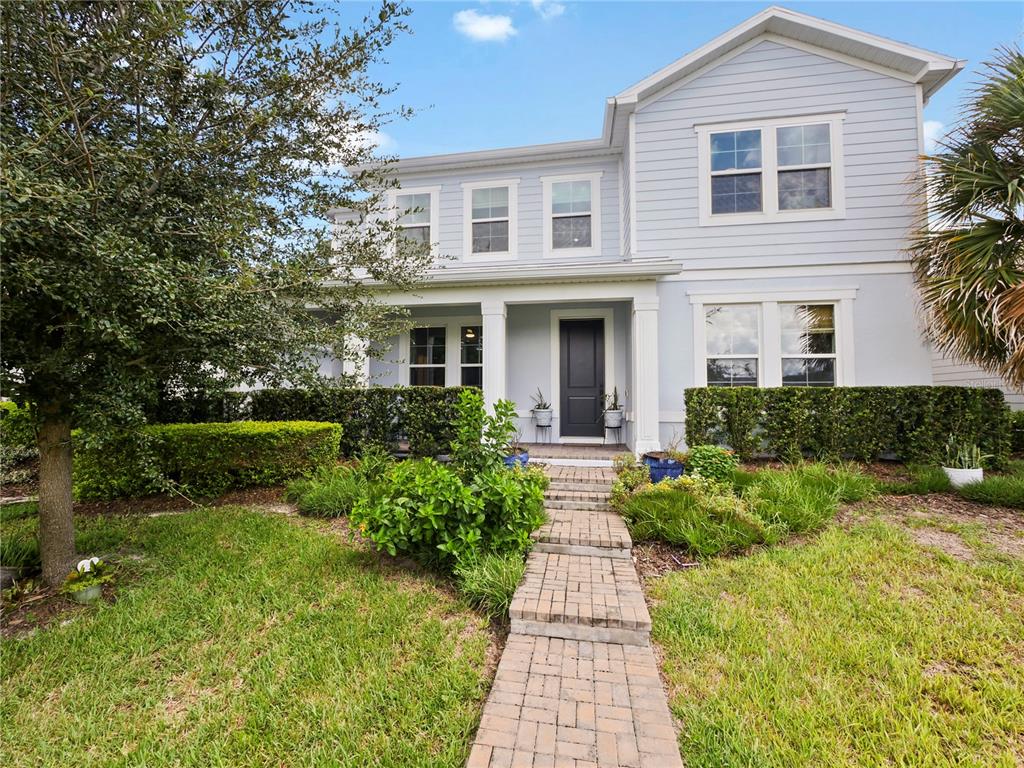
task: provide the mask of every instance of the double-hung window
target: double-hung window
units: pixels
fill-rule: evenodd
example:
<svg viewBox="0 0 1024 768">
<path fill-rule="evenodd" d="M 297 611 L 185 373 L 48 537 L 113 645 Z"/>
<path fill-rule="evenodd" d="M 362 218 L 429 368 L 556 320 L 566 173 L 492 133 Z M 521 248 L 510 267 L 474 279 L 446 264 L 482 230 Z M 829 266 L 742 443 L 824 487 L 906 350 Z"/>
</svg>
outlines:
<svg viewBox="0 0 1024 768">
<path fill-rule="evenodd" d="M 701 225 L 742 224 L 775 221 L 793 221 L 844 218 L 845 214 L 842 154 L 842 113 L 796 118 L 780 118 L 715 125 L 698 125 L 699 220 Z"/>
<path fill-rule="evenodd" d="M 706 373 L 708 386 L 757 386 L 759 382 L 760 306 L 755 304 L 733 304 L 729 305 L 710 305 L 705 307 L 704 312 L 706 351 Z"/>
<path fill-rule="evenodd" d="M 441 326 L 415 328 L 410 331 L 409 368 L 409 385 L 414 386 L 445 386 L 446 342 L 446 326 Z"/>
<path fill-rule="evenodd" d="M 489 261 L 515 258 L 517 250 L 517 179 L 463 183 L 465 234 L 463 244 L 465 261 Z"/>
<path fill-rule="evenodd" d="M 836 386 L 836 329 L 834 304 L 779 304 L 781 330 L 782 382 L 784 386 Z"/>
<path fill-rule="evenodd" d="M 482 326 L 478 325 L 462 326 L 460 336 L 460 353 L 461 385 L 482 388 L 483 384 L 482 375 L 483 364 L 482 351 Z"/>
<path fill-rule="evenodd" d="M 600 206 L 600 172 L 575 176 L 542 178 L 543 188 L 543 203 L 545 215 L 545 255 L 586 256 L 600 254 L 600 231 L 601 227 Z"/>
<path fill-rule="evenodd" d="M 439 190 L 435 188 L 422 188 L 420 189 L 403 189 L 394 193 L 394 202 L 401 239 L 416 246 L 429 248 L 438 238 L 438 204 Z"/>
</svg>

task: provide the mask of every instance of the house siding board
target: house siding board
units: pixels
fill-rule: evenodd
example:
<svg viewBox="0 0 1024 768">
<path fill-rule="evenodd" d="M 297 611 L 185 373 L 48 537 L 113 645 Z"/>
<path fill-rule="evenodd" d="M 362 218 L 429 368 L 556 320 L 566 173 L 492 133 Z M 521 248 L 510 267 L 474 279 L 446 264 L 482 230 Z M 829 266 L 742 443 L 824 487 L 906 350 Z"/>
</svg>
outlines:
<svg viewBox="0 0 1024 768">
<path fill-rule="evenodd" d="M 916 86 L 903 81 L 773 41 L 765 40 L 694 79 L 641 104 L 636 114 L 636 191 L 638 252 L 646 257 L 682 256 L 687 266 L 714 260 L 716 266 L 753 259 L 765 264 L 809 264 L 900 259 L 915 212 L 910 202 L 918 148 Z M 698 223 L 697 137 L 695 123 L 725 122 L 804 113 L 819 114 L 845 111 L 843 122 L 846 218 L 837 220 L 700 227 Z"/>
<path fill-rule="evenodd" d="M 982 387 L 994 387 L 1002 390 L 1007 403 L 1013 410 L 1024 410 L 1024 392 L 1009 387 L 1003 379 L 974 365 L 959 362 L 949 357 L 943 355 L 940 351 L 933 349 L 932 354 L 932 368 L 934 383 L 938 385 Z"/>
<path fill-rule="evenodd" d="M 438 249 L 440 256 L 460 261 L 464 258 L 463 231 L 469 222 L 463 222 L 463 183 L 518 178 L 518 262 L 551 261 L 542 254 L 543 226 L 542 177 L 601 172 L 601 258 L 616 259 L 622 258 L 620 224 L 619 158 L 615 155 L 583 163 L 501 165 L 489 170 L 473 171 L 454 171 L 442 174 L 405 174 L 400 178 L 401 186 L 408 188 L 439 186 Z"/>
</svg>

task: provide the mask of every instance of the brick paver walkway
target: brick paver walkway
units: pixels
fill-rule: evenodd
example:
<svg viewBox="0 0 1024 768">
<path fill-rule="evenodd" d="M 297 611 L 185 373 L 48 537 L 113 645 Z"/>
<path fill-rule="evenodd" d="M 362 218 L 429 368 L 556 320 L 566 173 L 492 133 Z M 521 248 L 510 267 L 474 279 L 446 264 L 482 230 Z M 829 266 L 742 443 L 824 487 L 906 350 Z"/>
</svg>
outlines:
<svg viewBox="0 0 1024 768">
<path fill-rule="evenodd" d="M 671 716 L 649 640 L 650 617 L 630 554 L 631 540 L 622 520 L 607 507 L 607 492 L 614 475 L 605 467 L 547 466 L 552 483 L 547 493 L 549 522 L 534 535 L 536 543 L 527 560 L 527 572 L 510 606 L 511 631 L 509 635 L 466 768 L 492 768 L 519 766 L 527 768 L 568 767 L 676 768 L 682 766 Z"/>
</svg>

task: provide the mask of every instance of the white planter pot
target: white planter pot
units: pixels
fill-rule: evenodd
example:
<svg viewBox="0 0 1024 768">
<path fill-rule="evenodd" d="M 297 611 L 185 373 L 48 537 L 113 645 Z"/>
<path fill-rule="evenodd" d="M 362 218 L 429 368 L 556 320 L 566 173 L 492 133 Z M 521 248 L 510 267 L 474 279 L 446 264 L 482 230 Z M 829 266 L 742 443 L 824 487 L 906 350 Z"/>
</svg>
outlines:
<svg viewBox="0 0 1024 768">
<path fill-rule="evenodd" d="M 983 481 L 984 470 L 980 468 L 974 469 L 968 469 L 944 467 L 942 469 L 950 481 L 951 485 L 955 488 L 960 488 L 966 485 Z"/>
<path fill-rule="evenodd" d="M 536 426 L 545 427 L 552 425 L 552 409 L 534 409 L 532 412 L 535 420 Z"/>
<path fill-rule="evenodd" d="M 620 408 L 619 410 L 608 410 L 604 412 L 604 424 L 606 429 L 617 429 L 622 426 L 623 412 Z"/>
</svg>

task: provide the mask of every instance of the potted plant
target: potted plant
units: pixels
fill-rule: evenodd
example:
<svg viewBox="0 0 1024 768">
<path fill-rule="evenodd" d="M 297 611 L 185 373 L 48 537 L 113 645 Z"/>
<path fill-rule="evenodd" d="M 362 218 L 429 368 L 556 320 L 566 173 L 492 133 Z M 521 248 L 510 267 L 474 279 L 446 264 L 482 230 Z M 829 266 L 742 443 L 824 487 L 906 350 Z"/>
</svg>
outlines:
<svg viewBox="0 0 1024 768">
<path fill-rule="evenodd" d="M 551 405 L 545 398 L 539 386 L 536 393 L 532 398 L 534 405 L 532 412 L 537 427 L 546 427 L 551 426 L 552 420 L 552 410 Z"/>
<path fill-rule="evenodd" d="M 103 584 L 111 580 L 112 576 L 112 569 L 103 561 L 96 557 L 80 560 L 75 569 L 69 574 L 61 591 L 80 604 L 89 604 L 97 602 L 101 596 Z"/>
<path fill-rule="evenodd" d="M 617 387 L 613 387 L 613 391 L 610 395 L 605 393 L 603 400 L 605 406 L 603 410 L 604 422 L 605 429 L 619 429 L 622 425 L 623 411 L 619 402 L 618 397 Z"/>
<path fill-rule="evenodd" d="M 954 488 L 959 488 L 972 483 L 982 482 L 984 474 L 982 464 L 991 456 L 983 453 L 975 443 L 959 442 L 951 435 L 946 446 L 946 461 L 942 468 Z"/>
<path fill-rule="evenodd" d="M 686 454 L 679 451 L 673 446 L 663 451 L 654 451 L 643 454 L 642 461 L 648 468 L 652 484 L 668 479 L 675 479 L 681 477 L 685 468 Z"/>
<path fill-rule="evenodd" d="M 529 455 L 527 450 L 522 446 L 520 441 L 522 434 L 520 430 L 516 430 L 512 439 L 509 445 L 508 454 L 504 458 L 504 464 L 508 467 L 525 467 L 529 460 Z"/>
</svg>

